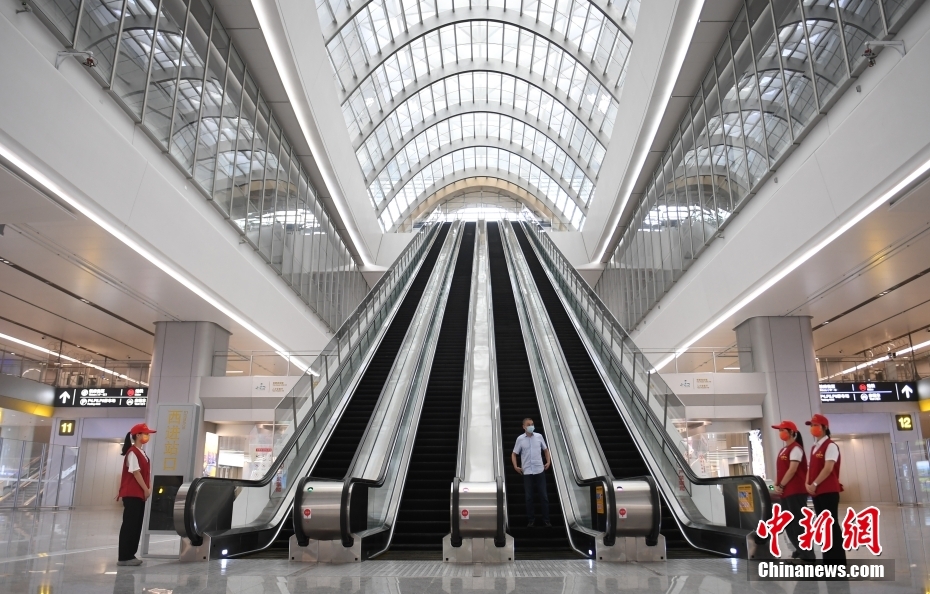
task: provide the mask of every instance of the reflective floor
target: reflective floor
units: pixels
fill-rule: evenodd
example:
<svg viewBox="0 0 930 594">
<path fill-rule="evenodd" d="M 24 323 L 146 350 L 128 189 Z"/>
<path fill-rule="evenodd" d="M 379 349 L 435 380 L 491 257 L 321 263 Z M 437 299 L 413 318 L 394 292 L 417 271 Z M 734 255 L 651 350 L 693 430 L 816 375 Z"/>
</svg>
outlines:
<svg viewBox="0 0 930 594">
<path fill-rule="evenodd" d="M 589 561 L 521 561 L 506 565 L 454 565 L 423 561 L 374 561 L 349 565 L 304 565 L 276 559 L 249 559 L 216 561 L 200 564 L 181 564 L 173 560 L 149 558 L 142 567 L 116 567 L 116 545 L 121 516 L 119 509 L 54 512 L 0 512 L 0 592 L 39 594 L 91 593 L 96 594 L 189 594 L 334 592 L 385 593 L 447 593 L 488 592 L 515 593 L 660 592 L 670 594 L 734 594 L 740 592 L 763 592 L 771 594 L 880 594 L 930 591 L 930 543 L 930 513 L 930 509 L 883 506 L 881 517 L 882 558 L 895 560 L 895 581 L 844 584 L 771 582 L 748 582 L 746 562 L 728 559 L 675 560 L 652 564 L 599 564 Z M 150 554 L 177 553 L 177 537 L 153 535 Z M 851 553 L 850 558 L 871 558 L 871 554 L 864 550 Z"/>
</svg>

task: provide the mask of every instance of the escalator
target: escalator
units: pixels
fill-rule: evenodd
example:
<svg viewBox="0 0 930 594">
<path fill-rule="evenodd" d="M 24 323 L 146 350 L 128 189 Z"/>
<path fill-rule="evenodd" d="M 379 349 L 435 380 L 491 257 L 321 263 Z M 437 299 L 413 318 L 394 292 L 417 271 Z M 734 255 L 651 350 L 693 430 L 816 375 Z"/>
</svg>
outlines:
<svg viewBox="0 0 930 594">
<path fill-rule="evenodd" d="M 387 558 L 392 558 L 392 553 L 429 552 L 438 560 L 441 556 L 443 537 L 449 533 L 449 486 L 456 474 L 456 459 L 459 443 L 458 425 L 461 414 L 468 328 L 470 294 L 476 231 L 476 223 L 467 223 L 464 228 L 462 241 L 455 267 L 414 443 L 398 516 Z"/>
<path fill-rule="evenodd" d="M 565 557 L 578 558 L 570 548 L 555 481 L 549 472 L 547 483 L 551 527 L 541 527 L 541 517 L 536 518 L 538 527 L 528 528 L 522 475 L 513 470 L 510 458 L 513 443 L 520 434 L 523 419 L 529 417 L 534 419 L 537 432 L 546 435 L 546 429 L 542 421 L 510 279 L 499 224 L 488 222 L 489 261 L 492 299 L 494 306 L 494 328 L 501 427 L 506 484 L 509 531 L 514 538 L 516 559 Z"/>
<path fill-rule="evenodd" d="M 612 474 L 617 479 L 622 479 L 646 476 L 650 473 L 599 374 L 531 246 L 521 225 L 513 225 L 514 230 L 556 334 L 593 428 Z M 662 507 L 661 530 L 666 539 L 666 546 L 672 559 L 694 551 L 684 539 L 676 522 L 663 501 Z"/>
<path fill-rule="evenodd" d="M 375 354 L 364 374 L 348 405 L 310 474 L 314 479 L 344 480 L 372 414 L 419 303 L 452 223 L 445 223 L 442 227 Z"/>
</svg>

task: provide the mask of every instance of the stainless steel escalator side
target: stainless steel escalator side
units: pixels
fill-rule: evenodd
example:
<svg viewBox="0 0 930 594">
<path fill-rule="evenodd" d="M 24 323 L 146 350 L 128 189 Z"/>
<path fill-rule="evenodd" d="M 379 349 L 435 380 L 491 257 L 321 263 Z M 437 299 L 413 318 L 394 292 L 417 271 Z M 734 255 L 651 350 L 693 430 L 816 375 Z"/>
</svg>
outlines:
<svg viewBox="0 0 930 594">
<path fill-rule="evenodd" d="M 574 531 L 594 538 L 598 558 L 614 560 L 643 560 L 665 558 L 664 544 L 657 548 L 659 523 L 657 495 L 653 481 L 647 479 L 618 481 L 612 474 L 601 447 L 549 316 L 527 262 L 510 225 L 504 224 L 506 252 L 512 266 L 513 277 L 519 287 L 518 312 L 526 317 L 528 323 L 524 333 L 528 347 L 532 344 L 541 363 L 537 373 L 544 378 L 549 391 L 536 392 L 547 405 L 540 408 L 550 429 L 550 451 L 555 441 L 555 451 L 569 462 L 570 474 L 563 472 L 559 492 L 565 514 L 566 522 L 573 518 L 574 525 L 568 526 Z M 627 538 L 641 538 L 653 549 L 635 556 L 626 550 L 626 542 L 614 549 L 618 535 Z M 589 494 L 592 487 L 602 498 L 593 509 Z M 590 547 L 578 547 L 570 529 L 569 537 L 578 552 L 593 551 Z M 623 509 L 623 529 L 618 529 L 618 509 Z M 620 508 L 617 502 L 618 493 L 625 499 L 624 506 Z M 554 468 L 556 476 L 565 468 Z"/>
<path fill-rule="evenodd" d="M 587 446 L 596 445 L 589 428 L 575 412 L 571 404 L 576 389 L 565 364 L 551 328 L 522 255 L 515 243 L 512 231 L 507 223 L 501 223 L 504 251 L 528 356 L 543 424 L 549 428 L 547 440 L 570 547 L 584 557 L 592 557 L 596 542 L 600 538 L 612 544 L 614 533 L 610 523 L 603 532 L 596 529 L 589 493 L 592 486 L 600 486 L 606 494 L 612 492 L 613 482 L 597 449 Z M 613 522 L 613 509 L 607 509 L 608 522 Z"/>
<path fill-rule="evenodd" d="M 309 478 L 300 480 L 294 506 L 295 534 L 291 544 L 291 558 L 313 558 L 330 561 L 357 561 L 383 553 L 389 546 L 424 397 L 457 255 L 462 238 L 463 223 L 455 222 L 440 253 L 422 298 L 383 388 L 344 481 L 320 481 Z M 357 506 L 365 506 L 365 526 L 352 526 L 352 519 L 360 515 Z M 327 515 L 304 514 L 307 509 L 319 509 L 321 504 Z M 339 497 L 337 514 L 332 510 L 337 492 Z"/>
<path fill-rule="evenodd" d="M 275 448 L 277 455 L 269 470 L 259 479 L 222 479 L 207 477 L 196 479 L 179 490 L 174 506 L 175 530 L 193 546 L 200 546 L 207 532 L 215 536 L 263 532 L 250 550 L 243 550 L 236 554 L 267 548 L 278 532 L 288 511 L 298 477 L 309 471 L 341 413 L 403 300 L 435 238 L 440 225 L 433 224 L 423 227 L 336 334 L 324 351 L 336 359 L 333 365 L 321 355 L 289 394 L 282 399 L 282 406 L 293 410 L 299 421 L 285 443 Z M 277 477 L 284 477 L 283 489 L 277 491 Z"/>
<path fill-rule="evenodd" d="M 600 375 L 624 423 L 635 439 L 636 446 L 649 467 L 659 488 L 686 540 L 695 548 L 727 556 L 757 558 L 765 555 L 766 545 L 753 535 L 759 519 L 767 519 L 771 514 L 771 498 L 764 482 L 755 475 L 717 478 L 701 478 L 694 473 L 680 448 L 681 436 L 676 426 L 686 420 L 684 407 L 599 298 L 568 262 L 542 229 L 532 223 L 524 222 L 520 224 Z"/>
<path fill-rule="evenodd" d="M 459 430 L 459 445 L 455 477 L 450 492 L 450 533 L 443 541 L 444 559 L 460 562 L 504 561 L 513 560 L 513 538 L 507 534 L 507 515 L 503 460 L 500 455 L 503 448 L 500 432 L 500 416 L 495 355 L 493 306 L 490 283 L 489 254 L 486 221 L 478 221 L 477 226 L 476 247 L 473 258 L 466 349 L 467 356 L 463 384 L 463 399 Z M 471 539 L 462 551 L 463 539 Z M 466 522 L 462 520 L 462 510 L 466 510 Z M 475 546 L 475 539 L 484 539 Z M 495 552 L 492 548 L 507 550 Z"/>
</svg>

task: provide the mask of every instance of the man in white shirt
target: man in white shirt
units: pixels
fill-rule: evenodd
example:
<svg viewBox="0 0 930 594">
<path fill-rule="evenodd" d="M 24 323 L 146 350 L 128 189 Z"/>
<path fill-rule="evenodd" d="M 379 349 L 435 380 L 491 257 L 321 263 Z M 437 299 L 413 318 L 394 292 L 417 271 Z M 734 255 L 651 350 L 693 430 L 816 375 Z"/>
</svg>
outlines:
<svg viewBox="0 0 930 594">
<path fill-rule="evenodd" d="M 549 518 L 548 499 L 545 472 L 551 465 L 551 456 L 543 436 L 535 432 L 534 422 L 532 418 L 523 419 L 523 433 L 517 439 L 511 457 L 514 469 L 523 476 L 528 527 L 535 527 L 535 500 L 537 496 L 541 504 L 541 511 L 543 526 L 548 527 L 552 525 Z M 522 466 L 518 466 L 517 460 L 519 454 Z M 543 453 L 545 458 L 543 463 Z"/>
</svg>

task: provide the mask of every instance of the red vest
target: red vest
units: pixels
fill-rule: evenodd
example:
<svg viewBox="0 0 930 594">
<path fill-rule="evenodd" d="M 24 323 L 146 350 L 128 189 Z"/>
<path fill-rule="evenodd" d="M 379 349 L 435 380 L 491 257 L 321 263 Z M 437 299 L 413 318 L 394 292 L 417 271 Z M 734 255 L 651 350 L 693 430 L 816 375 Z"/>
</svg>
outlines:
<svg viewBox="0 0 930 594">
<path fill-rule="evenodd" d="M 824 468 L 825 464 L 825 454 L 829 445 L 834 443 L 828 436 L 818 449 L 814 450 L 808 468 L 808 483 L 812 484 L 814 480 L 818 477 Z M 841 454 L 835 462 L 832 472 L 818 485 L 815 492 L 815 496 L 827 493 L 839 493 L 844 489 L 838 479 L 841 465 Z"/>
<path fill-rule="evenodd" d="M 119 493 L 117 498 L 133 497 L 143 499 L 145 498 L 144 491 L 128 468 L 128 459 L 124 457 Z M 127 453 L 127 457 L 130 452 L 134 454 L 139 464 L 141 474 L 147 486 L 151 489 L 150 466 L 150 461 L 142 451 L 135 446 L 131 446 Z"/>
<path fill-rule="evenodd" d="M 790 455 L 793 449 L 797 448 L 801 450 L 802 458 L 799 463 L 797 470 L 793 476 L 784 487 L 782 495 L 784 497 L 800 494 L 806 494 L 805 483 L 805 479 L 807 475 L 807 466 L 806 457 L 801 446 L 795 441 L 784 447 L 779 453 L 777 457 L 777 479 L 776 484 L 782 485 L 783 478 L 790 468 Z"/>
</svg>

